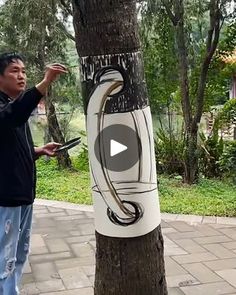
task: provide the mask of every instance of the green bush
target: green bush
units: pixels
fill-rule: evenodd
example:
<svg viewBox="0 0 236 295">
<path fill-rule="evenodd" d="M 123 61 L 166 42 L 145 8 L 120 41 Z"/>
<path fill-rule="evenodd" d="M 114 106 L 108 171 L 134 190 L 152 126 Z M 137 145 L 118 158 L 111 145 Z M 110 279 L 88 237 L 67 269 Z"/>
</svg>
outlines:
<svg viewBox="0 0 236 295">
<path fill-rule="evenodd" d="M 199 147 L 199 169 L 200 171 L 204 176 L 209 178 L 221 176 L 222 172 L 220 168 L 219 160 L 222 155 L 224 146 L 224 143 L 222 137 L 219 138 L 218 133 L 218 129 L 217 132 L 210 137 L 206 137 L 204 133 L 203 132 L 199 133 L 200 142 Z"/>
<path fill-rule="evenodd" d="M 88 152 L 88 148 L 86 144 L 83 144 L 83 146 L 81 152 L 79 154 L 77 163 L 77 167 L 80 171 L 84 171 L 88 172 L 89 170 L 89 163 Z"/>
<path fill-rule="evenodd" d="M 161 173 L 183 175 L 184 173 L 183 155 L 184 147 L 184 142 L 183 138 L 179 135 L 174 133 L 170 134 L 167 130 L 159 129 L 156 134 L 155 145 L 155 152 L 157 169 L 158 173 Z"/>
<path fill-rule="evenodd" d="M 224 152 L 223 152 L 219 162 L 220 166 L 221 169 L 225 176 L 232 179 L 235 184 L 236 182 L 236 141 L 226 141 L 225 144 Z"/>
</svg>

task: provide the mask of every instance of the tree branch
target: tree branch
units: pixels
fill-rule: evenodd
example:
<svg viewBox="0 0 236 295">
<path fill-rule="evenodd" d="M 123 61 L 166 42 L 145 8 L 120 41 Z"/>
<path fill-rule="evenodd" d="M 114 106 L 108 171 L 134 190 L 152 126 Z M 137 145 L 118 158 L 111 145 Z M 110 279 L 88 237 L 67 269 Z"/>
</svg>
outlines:
<svg viewBox="0 0 236 295">
<path fill-rule="evenodd" d="M 211 0 L 210 7 L 210 28 L 208 32 L 208 35 L 206 43 L 206 51 L 204 59 L 202 64 L 201 71 L 199 79 L 198 86 L 196 105 L 196 111 L 194 119 L 194 123 L 197 124 L 200 122 L 201 116 L 203 111 L 204 101 L 204 95 L 209 67 L 213 56 L 216 50 L 219 40 L 220 33 L 222 26 L 221 22 L 222 16 L 221 11 L 219 7 L 219 2 L 215 0 Z"/>
<path fill-rule="evenodd" d="M 176 26 L 179 20 L 177 18 L 173 13 L 171 10 L 169 1 L 163 0 L 161 0 L 161 1 L 165 8 L 168 15 L 174 26 Z"/>
<path fill-rule="evenodd" d="M 69 5 L 64 1 L 66 0 L 60 0 L 60 2 L 63 7 L 68 14 L 72 16 L 73 14 L 72 10 L 70 6 L 71 5 Z"/>
</svg>

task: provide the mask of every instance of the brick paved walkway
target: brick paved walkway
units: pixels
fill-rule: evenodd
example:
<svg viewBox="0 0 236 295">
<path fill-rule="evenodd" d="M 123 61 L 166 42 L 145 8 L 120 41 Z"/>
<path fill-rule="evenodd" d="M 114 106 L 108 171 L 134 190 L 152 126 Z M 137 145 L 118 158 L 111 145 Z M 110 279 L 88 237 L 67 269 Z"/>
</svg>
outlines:
<svg viewBox="0 0 236 295">
<path fill-rule="evenodd" d="M 35 206 L 32 238 L 31 253 L 23 278 L 22 295 L 93 295 L 95 239 L 94 234 L 92 206 L 81 206 L 65 203 L 37 200 Z M 223 218 L 162 214 L 162 226 L 165 243 L 165 255 L 166 271 L 169 290 L 169 295 L 214 295 L 227 294 L 236 295 L 236 218 Z"/>
</svg>

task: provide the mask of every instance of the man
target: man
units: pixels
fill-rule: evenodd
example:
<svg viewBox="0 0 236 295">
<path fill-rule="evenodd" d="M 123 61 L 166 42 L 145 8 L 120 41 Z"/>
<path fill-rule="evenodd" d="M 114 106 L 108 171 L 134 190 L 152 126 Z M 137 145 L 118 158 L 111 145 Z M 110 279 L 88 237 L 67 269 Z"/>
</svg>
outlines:
<svg viewBox="0 0 236 295">
<path fill-rule="evenodd" d="M 55 149 L 60 145 L 55 143 L 49 143 L 40 148 L 34 148 L 31 135 L 27 121 L 33 111 L 36 107 L 42 97 L 46 94 L 48 86 L 61 74 L 67 72 L 64 66 L 59 64 L 53 64 L 47 67 L 42 81 L 34 87 L 25 91 L 26 85 L 26 75 L 25 66 L 22 57 L 16 53 L 6 53 L 0 55 L 0 295 L 12 295 L 19 294 L 18 287 L 22 274 L 22 270 L 29 251 L 29 244 L 32 216 L 32 206 L 35 196 L 36 175 L 34 161 L 41 155 L 55 156 Z"/>
</svg>

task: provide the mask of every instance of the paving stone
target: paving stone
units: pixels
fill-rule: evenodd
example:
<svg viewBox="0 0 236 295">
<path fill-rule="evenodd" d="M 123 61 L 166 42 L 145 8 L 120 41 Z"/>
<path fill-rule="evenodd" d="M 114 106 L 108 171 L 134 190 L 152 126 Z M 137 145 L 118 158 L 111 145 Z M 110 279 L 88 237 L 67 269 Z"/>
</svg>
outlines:
<svg viewBox="0 0 236 295">
<path fill-rule="evenodd" d="M 84 215 L 84 212 L 78 210 L 74 210 L 68 209 L 66 210 L 67 214 L 71 216 L 72 215 L 79 215 L 77 214 L 81 215 Z"/>
<path fill-rule="evenodd" d="M 94 212 L 85 212 L 86 216 L 89 218 L 94 218 Z"/>
<path fill-rule="evenodd" d="M 231 293 L 236 291 L 234 288 L 227 283 L 223 282 L 219 282 L 215 283 L 205 284 L 193 286 L 183 287 L 179 288 L 184 292 L 185 295 L 221 295 L 226 294 L 231 292 Z"/>
<path fill-rule="evenodd" d="M 94 235 L 90 235 L 86 236 L 87 235 L 82 236 L 78 235 L 80 236 L 69 237 L 71 238 L 66 238 L 66 242 L 70 244 L 75 243 L 79 243 L 86 242 L 90 241 L 95 240 L 95 236 Z"/>
<path fill-rule="evenodd" d="M 194 230 L 194 228 L 185 222 L 181 221 L 176 221 L 174 222 L 169 222 L 169 226 L 170 225 L 174 228 L 179 232 L 193 232 Z"/>
<path fill-rule="evenodd" d="M 39 219 L 40 218 L 48 218 L 49 216 L 49 214 L 50 214 L 50 218 L 62 216 L 64 216 L 67 214 L 63 211 L 61 212 L 51 213 L 48 213 L 38 214 L 35 216 Z"/>
<path fill-rule="evenodd" d="M 199 284 L 201 283 L 194 278 L 194 277 L 189 274 L 183 274 L 185 275 L 168 276 L 166 278 L 168 287 L 178 287 L 182 284 L 184 284 L 189 281 L 192 283 L 190 284 Z"/>
<path fill-rule="evenodd" d="M 93 224 L 87 223 L 89 224 L 83 224 L 78 226 L 78 230 L 76 231 L 70 231 L 70 234 L 73 236 L 78 236 L 79 234 L 84 235 L 91 235 L 95 233 L 95 228 Z"/>
<path fill-rule="evenodd" d="M 161 229 L 163 230 L 165 228 L 169 228 L 170 227 L 168 223 L 163 220 L 161 220 Z"/>
<path fill-rule="evenodd" d="M 54 228 L 54 231 L 47 234 L 46 240 L 47 239 L 54 239 L 67 238 L 71 236 L 70 233 L 70 231 L 69 233 L 67 228 L 67 232 L 65 228 L 64 231 L 61 227 L 60 229 L 58 228 Z"/>
<path fill-rule="evenodd" d="M 95 252 L 96 250 L 96 241 L 89 241 L 89 243 L 92 247 Z"/>
<path fill-rule="evenodd" d="M 222 243 L 222 246 L 226 247 L 228 249 L 232 250 L 236 250 L 236 241 L 234 242 L 232 242 Z"/>
<path fill-rule="evenodd" d="M 94 291 L 93 288 L 82 288 L 78 289 L 70 290 L 59 292 L 42 293 L 39 295 L 94 295 Z"/>
<path fill-rule="evenodd" d="M 32 255 L 37 255 L 49 253 L 49 251 L 47 247 L 46 246 L 44 247 L 35 247 L 31 248 L 30 253 Z"/>
<path fill-rule="evenodd" d="M 71 247 L 76 255 L 77 257 L 81 257 L 94 256 L 94 251 L 90 245 L 89 243 L 80 243 L 76 244 L 72 244 Z"/>
<path fill-rule="evenodd" d="M 95 275 L 95 265 L 89 265 L 87 266 L 83 266 L 82 268 L 86 275 L 89 276 Z"/>
<path fill-rule="evenodd" d="M 235 227 L 235 225 L 223 224 L 215 223 L 217 224 L 210 224 L 210 226 L 216 229 L 218 229 L 231 228 Z"/>
<path fill-rule="evenodd" d="M 198 231 L 193 231 L 191 232 L 187 232 L 177 233 L 173 233 L 167 234 L 168 237 L 173 240 L 185 239 L 192 238 L 198 238 L 202 237 L 203 239 L 204 235 L 204 234 Z"/>
<path fill-rule="evenodd" d="M 47 281 L 52 279 L 53 278 L 58 279 L 58 276 L 55 275 L 58 274 L 55 266 L 54 263 L 50 262 L 46 262 L 48 263 L 44 263 L 32 264 L 32 270 L 35 278 L 37 282 L 43 281 Z"/>
<path fill-rule="evenodd" d="M 218 244 L 208 244 L 203 246 L 210 252 L 216 256 L 222 259 L 225 258 L 231 258 L 236 257 L 235 253 L 234 253 L 231 251 L 223 247 L 222 245 Z"/>
<path fill-rule="evenodd" d="M 198 253 L 183 255 L 177 256 L 173 256 L 173 259 L 176 260 L 179 264 L 194 263 L 198 262 L 207 261 L 216 260 L 217 258 L 216 256 L 212 254 L 207 252 L 202 252 L 204 253 Z"/>
<path fill-rule="evenodd" d="M 175 221 L 177 219 L 178 215 L 176 214 L 162 213 L 161 214 L 161 219 L 165 221 L 169 221 L 167 222 L 171 221 Z"/>
<path fill-rule="evenodd" d="M 39 255 L 31 255 L 29 258 L 30 262 L 33 263 L 38 263 L 43 262 L 52 261 L 60 259 L 67 258 L 71 257 L 73 255 L 69 252 L 60 252 L 58 253 L 47 254 Z"/>
<path fill-rule="evenodd" d="M 39 234 L 32 234 L 31 237 L 31 248 L 41 247 L 45 247 L 46 246 L 44 241 L 41 235 Z"/>
<path fill-rule="evenodd" d="M 34 212 L 38 210 L 40 210 L 44 209 L 48 210 L 48 207 L 50 206 L 46 205 L 35 205 L 34 203 Z"/>
<path fill-rule="evenodd" d="M 236 270 L 235 268 L 233 269 L 227 269 L 215 272 L 219 275 L 220 276 L 226 281 L 234 287 L 236 288 Z"/>
<path fill-rule="evenodd" d="M 30 258 L 30 263 L 26 267 L 22 282 L 23 286 L 22 295 L 93 295 L 93 287 L 95 272 L 95 232 L 92 206 L 88 207 L 63 202 L 49 201 L 50 206 L 44 206 L 45 201 L 36 200 L 35 210 L 33 220 L 32 244 Z M 236 295 L 235 279 L 236 258 L 230 258 L 236 255 L 236 226 L 233 219 L 223 218 L 182 215 L 162 214 L 162 229 L 165 245 L 165 260 L 167 280 L 169 284 L 169 295 Z M 49 249 L 53 253 L 48 253 Z"/>
<path fill-rule="evenodd" d="M 227 236 L 236 241 L 236 227 L 233 228 L 221 229 L 220 228 L 221 233 L 222 233 Z"/>
<path fill-rule="evenodd" d="M 24 284 L 34 283 L 35 279 L 35 278 L 32 273 L 24 273 L 21 283 Z"/>
<path fill-rule="evenodd" d="M 184 293 L 178 288 L 168 288 L 168 295 L 184 295 Z"/>
<path fill-rule="evenodd" d="M 217 222 L 217 218 L 214 216 L 204 216 L 202 221 L 203 225 L 204 223 L 211 224 L 215 224 Z"/>
<path fill-rule="evenodd" d="M 37 219 L 37 227 L 42 228 L 40 227 L 46 228 L 51 227 L 55 227 L 56 225 L 56 223 L 54 219 L 50 218 L 39 218 L 41 219 Z"/>
<path fill-rule="evenodd" d="M 182 267 L 183 267 L 194 277 L 199 281 L 202 283 L 209 283 L 222 281 L 222 279 L 221 277 L 216 275 L 215 272 L 212 271 L 203 264 L 201 263 L 194 263 L 190 264 L 183 264 Z"/>
<path fill-rule="evenodd" d="M 162 232 L 163 234 L 172 233 L 176 233 L 177 231 L 177 230 L 173 228 L 169 228 L 165 227 L 167 228 L 162 228 Z"/>
<path fill-rule="evenodd" d="M 200 253 L 208 251 L 206 249 L 202 247 L 194 241 L 191 239 L 182 239 L 180 240 L 176 240 L 176 243 L 180 246 L 186 251 L 189 253 Z"/>
<path fill-rule="evenodd" d="M 72 268 L 68 269 L 64 269 L 59 271 L 59 273 L 67 289 L 73 289 L 77 288 L 90 287 L 91 285 L 91 283 L 86 275 L 82 270 L 81 272 L 81 268 Z"/>
<path fill-rule="evenodd" d="M 213 236 L 223 235 L 222 234 L 219 230 L 217 230 L 208 225 L 204 224 L 198 224 L 196 227 L 196 229 L 202 233 L 206 236 L 208 237 Z"/>
<path fill-rule="evenodd" d="M 201 216 L 191 215 L 181 214 L 179 215 L 178 215 L 176 219 L 177 221 L 179 220 L 184 221 L 192 225 L 194 225 L 198 223 L 202 223 L 203 217 Z"/>
<path fill-rule="evenodd" d="M 38 209 L 34 208 L 33 211 L 34 216 L 37 216 L 39 214 L 48 214 L 48 212 L 49 212 L 47 207 L 43 208 L 40 209 L 39 207 Z"/>
<path fill-rule="evenodd" d="M 215 271 L 217 271 L 227 269 L 231 269 L 235 268 L 236 264 L 236 258 L 231 258 L 233 259 L 226 259 L 220 260 L 220 259 L 213 261 L 204 262 L 205 265 L 211 269 Z"/>
<path fill-rule="evenodd" d="M 55 264 L 58 270 L 59 269 L 63 269 L 80 266 L 80 267 L 95 264 L 95 256 L 88 256 L 86 257 L 74 258 L 58 260 L 55 260 Z"/>
<path fill-rule="evenodd" d="M 194 240 L 201 245 L 207 244 L 220 243 L 224 242 L 228 242 L 233 241 L 230 238 L 222 235 L 223 236 L 218 236 L 204 237 L 200 238 L 202 237 L 196 238 L 194 236 Z"/>
<path fill-rule="evenodd" d="M 51 292 L 65 290 L 65 286 L 63 284 L 62 280 L 56 279 L 58 280 L 53 280 L 38 282 L 36 284 L 37 289 L 40 291 L 40 295 L 43 292 Z"/>
<path fill-rule="evenodd" d="M 52 233 L 54 234 L 55 233 L 55 229 L 54 227 L 50 227 L 44 226 L 42 227 L 37 224 L 37 227 L 34 226 L 34 234 L 38 234 L 43 235 L 45 234 L 48 235 Z"/>
<path fill-rule="evenodd" d="M 21 293 L 19 294 L 24 295 L 39 295 L 40 293 L 40 291 L 38 287 L 37 287 L 35 282 L 31 283 L 24 284 L 21 288 Z"/>
<path fill-rule="evenodd" d="M 46 242 L 48 247 L 50 251 L 50 252 L 54 253 L 59 252 L 70 251 L 70 248 L 69 247 L 63 239 L 54 239 L 52 240 L 47 240 L 47 242 Z"/>
<path fill-rule="evenodd" d="M 166 275 L 171 276 L 179 275 L 183 274 L 187 274 L 187 271 L 176 262 L 170 257 L 165 257 L 165 261 Z"/>
<path fill-rule="evenodd" d="M 87 223 L 89 221 L 91 221 L 87 219 L 85 214 L 78 214 L 76 215 L 67 216 L 57 217 L 54 219 L 57 221 L 72 221 L 77 220 L 86 219 Z M 91 220 L 92 222 L 92 219 Z"/>
<path fill-rule="evenodd" d="M 28 260 L 27 260 L 24 266 L 23 271 L 24 274 L 27 274 L 32 272 L 32 270 Z"/>
<path fill-rule="evenodd" d="M 51 207 L 47 207 L 49 212 L 52 213 L 60 212 L 64 212 L 64 209 L 60 208 Z M 67 212 L 66 212 L 67 214 L 69 213 Z"/>
<path fill-rule="evenodd" d="M 236 225 L 236 218 L 219 217 L 217 217 L 217 222 L 221 224 L 223 224 Z"/>
</svg>

